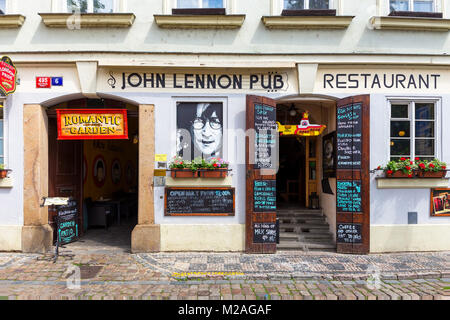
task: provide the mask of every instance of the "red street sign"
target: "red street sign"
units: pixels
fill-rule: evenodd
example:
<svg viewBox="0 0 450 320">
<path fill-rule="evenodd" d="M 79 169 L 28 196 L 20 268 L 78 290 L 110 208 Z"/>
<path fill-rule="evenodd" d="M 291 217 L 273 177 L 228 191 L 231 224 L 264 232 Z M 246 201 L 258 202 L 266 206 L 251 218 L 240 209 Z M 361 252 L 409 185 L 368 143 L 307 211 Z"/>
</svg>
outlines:
<svg viewBox="0 0 450 320">
<path fill-rule="evenodd" d="M 16 88 L 16 77 L 17 71 L 12 61 L 9 57 L 5 56 L 3 56 L 0 61 L 0 91 L 7 95 L 11 94 L 11 93 L 15 92 Z"/>
<path fill-rule="evenodd" d="M 36 77 L 36 88 L 51 88 L 51 77 Z"/>
</svg>

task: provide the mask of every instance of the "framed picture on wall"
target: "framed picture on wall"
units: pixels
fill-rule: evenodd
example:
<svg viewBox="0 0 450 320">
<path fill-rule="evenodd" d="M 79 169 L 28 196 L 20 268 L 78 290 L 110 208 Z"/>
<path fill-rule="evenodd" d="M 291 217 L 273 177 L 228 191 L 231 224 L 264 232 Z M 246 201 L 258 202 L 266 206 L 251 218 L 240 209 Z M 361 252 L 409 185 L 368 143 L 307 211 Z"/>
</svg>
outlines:
<svg viewBox="0 0 450 320">
<path fill-rule="evenodd" d="M 224 110 L 222 102 L 177 102 L 177 155 L 186 160 L 192 160 L 198 157 L 205 159 L 209 159 L 213 157 L 223 158 L 223 136 Z"/>
<path fill-rule="evenodd" d="M 322 164 L 323 178 L 336 177 L 336 131 L 323 136 L 322 143 L 323 145 L 322 150 L 323 154 L 322 159 Z"/>
<path fill-rule="evenodd" d="M 431 216 L 450 216 L 450 189 L 448 188 L 434 188 L 436 189 L 431 189 L 431 203 L 430 208 Z"/>
</svg>

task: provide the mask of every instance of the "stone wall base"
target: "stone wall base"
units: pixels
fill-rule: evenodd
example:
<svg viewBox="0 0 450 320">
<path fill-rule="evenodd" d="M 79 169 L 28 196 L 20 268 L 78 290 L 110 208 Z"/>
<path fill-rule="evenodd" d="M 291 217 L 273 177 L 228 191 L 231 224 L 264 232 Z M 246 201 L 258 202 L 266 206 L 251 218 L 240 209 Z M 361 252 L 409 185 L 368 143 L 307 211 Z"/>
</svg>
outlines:
<svg viewBox="0 0 450 320">
<path fill-rule="evenodd" d="M 136 225 L 132 232 L 131 239 L 131 249 L 132 253 L 158 252 L 160 251 L 160 225 Z"/>
<path fill-rule="evenodd" d="M 22 226 L 22 252 L 27 253 L 46 253 L 52 249 L 53 231 L 50 225 L 46 225 L 36 226 Z"/>
</svg>

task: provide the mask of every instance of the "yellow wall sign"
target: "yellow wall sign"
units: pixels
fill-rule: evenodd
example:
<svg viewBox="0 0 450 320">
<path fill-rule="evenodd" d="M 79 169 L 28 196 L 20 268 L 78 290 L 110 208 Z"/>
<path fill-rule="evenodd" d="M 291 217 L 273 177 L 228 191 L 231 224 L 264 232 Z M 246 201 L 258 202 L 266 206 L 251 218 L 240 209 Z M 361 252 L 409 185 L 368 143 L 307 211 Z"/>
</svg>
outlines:
<svg viewBox="0 0 450 320">
<path fill-rule="evenodd" d="M 167 160 L 167 154 L 156 154 L 155 157 L 155 161 L 158 162 L 166 162 Z"/>
<path fill-rule="evenodd" d="M 74 140 L 97 139 L 128 139 L 127 109 L 59 109 L 57 112 L 58 138 L 60 140 Z"/>
</svg>

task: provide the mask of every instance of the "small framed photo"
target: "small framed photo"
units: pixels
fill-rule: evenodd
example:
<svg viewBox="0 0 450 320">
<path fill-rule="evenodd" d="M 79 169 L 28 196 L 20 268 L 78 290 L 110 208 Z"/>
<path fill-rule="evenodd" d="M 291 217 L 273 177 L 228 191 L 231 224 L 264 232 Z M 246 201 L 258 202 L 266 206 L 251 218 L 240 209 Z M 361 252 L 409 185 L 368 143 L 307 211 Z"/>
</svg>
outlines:
<svg viewBox="0 0 450 320">
<path fill-rule="evenodd" d="M 434 188 L 436 189 L 431 189 L 431 206 L 430 213 L 431 211 L 431 216 L 450 216 L 450 189 L 448 188 Z"/>
<path fill-rule="evenodd" d="M 336 161 L 337 163 L 336 154 L 336 131 L 323 136 L 322 142 L 323 146 L 322 150 L 323 154 L 322 159 L 322 166 L 323 178 L 336 177 Z"/>
</svg>

